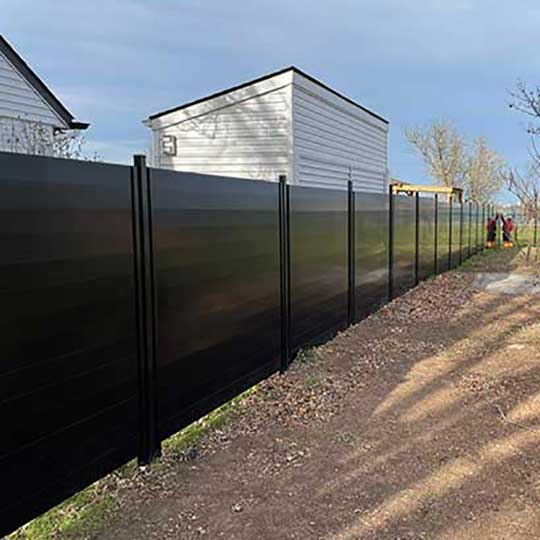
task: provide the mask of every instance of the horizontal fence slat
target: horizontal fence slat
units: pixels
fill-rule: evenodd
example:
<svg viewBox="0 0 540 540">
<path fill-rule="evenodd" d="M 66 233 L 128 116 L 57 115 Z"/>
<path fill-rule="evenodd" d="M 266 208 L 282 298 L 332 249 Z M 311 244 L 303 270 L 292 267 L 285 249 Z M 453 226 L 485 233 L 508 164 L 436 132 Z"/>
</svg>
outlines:
<svg viewBox="0 0 540 540">
<path fill-rule="evenodd" d="M 358 171 L 342 169 L 350 191 L 286 184 L 286 178 L 269 182 L 148 168 L 141 157 L 130 167 L 0 153 L 0 240 L 4 246 L 0 263 L 0 341 L 4 355 L 0 371 L 0 417 L 8 435 L 0 441 L 0 474 L 4 488 L 0 497 L 0 537 L 136 456 L 150 462 L 163 440 L 277 371 L 287 369 L 290 354 L 320 342 L 373 312 L 392 296 L 399 296 L 433 273 L 445 271 L 484 248 L 485 223 L 494 209 L 467 202 L 447 201 L 440 196 L 413 197 L 355 190 Z M 329 181 L 322 167 L 316 174 Z"/>
<path fill-rule="evenodd" d="M 1 153 L 0 158 L 0 240 L 2 244 L 0 263 L 0 343 L 3 354 L 0 370 L 0 417 L 4 433 L 0 441 L 0 476 L 3 488 L 0 497 L 0 537 L 134 457 L 137 452 L 138 426 L 136 341 L 130 177 L 130 167 Z"/>
</svg>

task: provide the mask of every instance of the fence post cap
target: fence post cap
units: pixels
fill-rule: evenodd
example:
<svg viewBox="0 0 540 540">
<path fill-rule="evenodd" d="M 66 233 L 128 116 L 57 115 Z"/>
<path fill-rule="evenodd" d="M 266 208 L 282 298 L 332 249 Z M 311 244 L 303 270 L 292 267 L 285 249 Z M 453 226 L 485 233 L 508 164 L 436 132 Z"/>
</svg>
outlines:
<svg viewBox="0 0 540 540">
<path fill-rule="evenodd" d="M 142 164 L 146 163 L 146 155 L 144 154 L 134 154 L 133 157 L 133 163 L 136 164 Z"/>
</svg>

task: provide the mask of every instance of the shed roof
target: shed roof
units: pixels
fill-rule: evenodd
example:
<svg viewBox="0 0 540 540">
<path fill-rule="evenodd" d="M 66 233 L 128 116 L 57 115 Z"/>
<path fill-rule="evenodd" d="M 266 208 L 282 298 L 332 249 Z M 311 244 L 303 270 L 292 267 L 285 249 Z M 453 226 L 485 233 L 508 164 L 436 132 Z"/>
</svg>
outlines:
<svg viewBox="0 0 540 540">
<path fill-rule="evenodd" d="M 0 52 L 5 55 L 8 60 L 38 93 L 45 101 L 60 117 L 71 129 L 86 129 L 90 123 L 79 122 L 75 120 L 73 115 L 69 111 L 47 86 L 28 65 L 24 60 L 0 33 Z"/>
<path fill-rule="evenodd" d="M 317 79 L 311 76 L 294 66 L 290 66 L 285 68 L 248 81 L 238 85 L 231 87 L 187 103 L 150 115 L 148 120 L 153 120 L 163 116 L 189 107 L 227 94 L 266 80 L 286 73 L 291 71 L 300 75 L 328 91 L 381 121 L 388 124 L 388 120 L 368 109 L 357 102 L 328 86 Z"/>
</svg>

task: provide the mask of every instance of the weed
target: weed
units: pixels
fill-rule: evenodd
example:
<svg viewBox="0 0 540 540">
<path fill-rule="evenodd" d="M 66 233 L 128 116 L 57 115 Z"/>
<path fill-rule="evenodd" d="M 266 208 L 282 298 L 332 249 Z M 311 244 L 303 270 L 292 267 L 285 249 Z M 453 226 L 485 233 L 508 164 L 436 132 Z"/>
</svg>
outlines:
<svg viewBox="0 0 540 540">
<path fill-rule="evenodd" d="M 317 354 L 313 348 L 302 350 L 298 353 L 297 361 L 304 364 L 311 364 L 315 363 L 318 359 L 318 355 Z"/>
<path fill-rule="evenodd" d="M 307 378 L 304 383 L 307 388 L 316 388 L 320 386 L 321 384 L 321 380 L 315 377 L 309 377 L 311 378 Z"/>
<path fill-rule="evenodd" d="M 353 434 L 349 432 L 341 432 L 343 433 L 339 433 L 336 437 L 336 441 L 341 444 L 349 444 L 353 442 L 355 438 L 354 434 Z"/>
</svg>

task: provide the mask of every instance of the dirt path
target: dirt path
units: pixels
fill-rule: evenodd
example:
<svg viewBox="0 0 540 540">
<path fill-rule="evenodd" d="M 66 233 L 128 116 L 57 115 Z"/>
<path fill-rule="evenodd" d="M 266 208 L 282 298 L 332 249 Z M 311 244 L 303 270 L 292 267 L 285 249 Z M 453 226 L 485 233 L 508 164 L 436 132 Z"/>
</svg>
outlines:
<svg viewBox="0 0 540 540">
<path fill-rule="evenodd" d="M 162 466 L 145 473 L 122 493 L 122 512 L 96 539 L 111 540 L 224 538 L 228 540 L 320 539 L 325 540 L 441 540 L 540 539 L 540 296 L 495 294 L 473 288 L 474 273 L 452 273 L 431 280 L 299 361 L 285 377 L 274 377 L 247 399 L 240 414 L 227 428 L 215 431 L 194 450 L 165 459 Z M 474 270 L 516 271 L 520 266 L 507 259 L 503 268 L 483 264 L 469 266 Z"/>
</svg>

